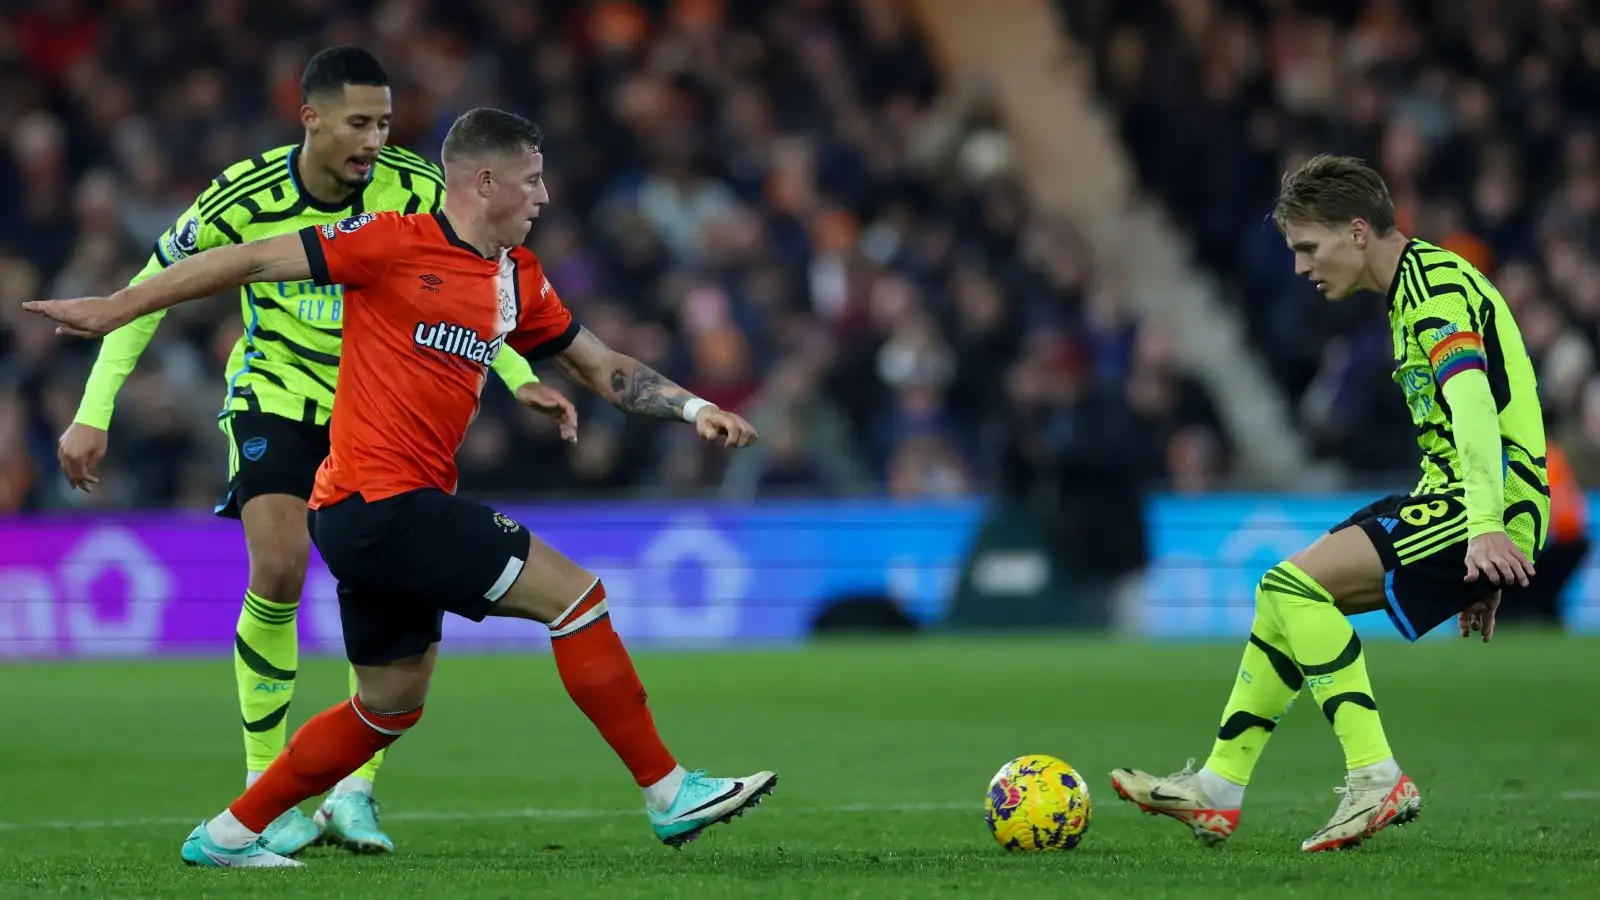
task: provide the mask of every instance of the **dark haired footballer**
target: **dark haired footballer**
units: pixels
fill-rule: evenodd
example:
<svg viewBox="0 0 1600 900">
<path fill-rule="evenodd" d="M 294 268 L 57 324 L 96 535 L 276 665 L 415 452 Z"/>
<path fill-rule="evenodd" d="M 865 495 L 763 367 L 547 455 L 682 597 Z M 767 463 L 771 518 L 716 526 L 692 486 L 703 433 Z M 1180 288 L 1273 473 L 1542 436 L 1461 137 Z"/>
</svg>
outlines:
<svg viewBox="0 0 1600 900">
<path fill-rule="evenodd" d="M 236 628 L 234 666 L 243 727 L 247 785 L 254 782 L 283 750 L 298 671 L 297 615 L 310 552 L 304 516 L 316 469 L 329 450 L 329 419 L 339 375 L 345 306 L 344 287 L 301 278 L 243 285 L 239 294 L 245 331 L 232 350 L 219 424 L 229 441 L 229 485 L 216 513 L 241 520 L 250 559 L 248 582 Z M 302 75 L 302 143 L 280 147 L 227 167 L 157 241 L 134 285 L 193 255 L 376 211 L 433 212 L 441 208 L 445 183 L 440 168 L 411 152 L 387 145 L 392 109 L 388 75 L 373 55 L 354 46 L 325 48 L 310 60 Z M 106 453 L 115 397 L 157 329 L 164 312 L 157 310 L 104 337 L 76 417 L 59 441 L 59 461 L 72 486 L 89 492 L 98 481 L 93 470 Z M 319 839 L 359 852 L 392 852 L 394 842 L 380 829 L 371 792 L 383 755 L 379 752 L 337 787 L 313 818 L 290 808 L 266 830 L 266 842 L 276 851 L 290 856 Z M 541 408 L 563 400 L 536 380 L 528 364 L 514 353 L 499 354 L 494 371 L 522 403 Z"/>
<path fill-rule="evenodd" d="M 702 439 L 738 449 L 758 439 L 748 422 L 694 395 L 633 358 L 613 351 L 576 322 L 523 241 L 548 199 L 541 131 L 514 113 L 477 108 L 455 120 L 441 152 L 449 191 L 441 213 L 367 213 L 190 258 L 112 297 L 29 302 L 24 307 L 61 322 L 60 333 L 96 337 L 146 313 L 247 283 L 302 280 L 345 285 L 347 302 L 343 383 L 335 399 L 329 452 L 316 474 L 309 504 L 310 533 L 337 582 L 346 649 L 358 681 L 357 695 L 309 719 L 270 768 L 223 812 L 193 830 L 181 851 L 187 864 L 215 867 L 298 866 L 263 843 L 264 829 L 288 808 L 331 787 L 421 720 L 447 612 L 478 622 L 491 615 L 529 619 L 547 626 L 557 670 L 565 688 L 635 778 L 657 839 L 677 847 L 752 807 L 775 788 L 777 776 L 769 770 L 734 779 L 683 770 L 660 737 L 630 656 L 612 626 L 605 587 L 597 578 L 496 510 L 456 496 L 456 452 L 476 413 L 485 372 L 506 346 L 535 359 L 551 359 L 570 379 L 630 414 L 691 422 Z M 572 436 L 577 417 L 570 405 L 546 411 Z"/>
</svg>

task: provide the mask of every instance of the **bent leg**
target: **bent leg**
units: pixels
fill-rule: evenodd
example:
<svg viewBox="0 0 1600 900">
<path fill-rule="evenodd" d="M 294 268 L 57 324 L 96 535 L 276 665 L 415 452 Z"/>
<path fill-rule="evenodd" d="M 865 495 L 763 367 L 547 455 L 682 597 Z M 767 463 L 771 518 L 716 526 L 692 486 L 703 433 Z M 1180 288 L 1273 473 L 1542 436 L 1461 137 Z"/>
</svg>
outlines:
<svg viewBox="0 0 1600 900">
<path fill-rule="evenodd" d="M 1258 586 L 1256 593 L 1256 612 L 1237 676 L 1226 705 L 1213 748 L 1204 768 L 1232 785 L 1243 787 L 1249 784 L 1252 772 L 1277 724 L 1287 712 L 1304 684 L 1304 678 L 1293 657 L 1282 628 L 1277 608 L 1269 600 L 1264 586 Z M 1242 800 L 1242 791 L 1231 790 L 1228 784 L 1211 784 L 1209 792 L 1226 808 L 1237 808 Z"/>
<path fill-rule="evenodd" d="M 431 647 L 426 653 L 380 666 L 357 669 L 366 676 L 358 696 L 334 705 L 308 720 L 295 734 L 277 760 L 244 793 L 206 827 L 212 840 L 222 848 L 237 848 L 254 841 L 277 817 L 304 800 L 324 792 L 379 751 L 390 745 L 419 721 L 436 652 Z M 405 709 L 388 704 L 416 703 Z"/>
<path fill-rule="evenodd" d="M 1392 759 L 1365 664 L 1361 642 L 1346 616 L 1383 607 L 1385 568 L 1366 531 L 1354 526 L 1324 536 L 1310 547 L 1269 571 L 1262 581 L 1263 592 L 1277 612 L 1285 639 L 1313 694 L 1344 747 L 1347 768 L 1353 770 Z"/>
<path fill-rule="evenodd" d="M 584 712 L 643 788 L 655 785 L 682 772 L 659 736 L 647 703 L 647 695 L 626 649 L 611 624 L 605 589 L 598 578 L 529 533 L 529 548 L 521 575 L 494 604 L 493 615 L 533 619 L 550 627 L 553 653 L 560 677 L 574 703 Z"/>
<path fill-rule="evenodd" d="M 562 682 L 573 700 L 626 765 L 643 792 L 653 831 L 662 842 L 675 847 L 696 839 L 707 827 L 732 820 L 757 804 L 776 787 L 777 775 L 767 770 L 738 778 L 711 777 L 702 771 L 686 772 L 676 761 L 657 732 L 644 689 L 626 649 L 612 625 L 604 584 L 594 575 L 528 533 L 528 550 L 516 579 L 493 599 L 492 614 L 532 619 L 549 627 L 553 653 Z"/>
</svg>

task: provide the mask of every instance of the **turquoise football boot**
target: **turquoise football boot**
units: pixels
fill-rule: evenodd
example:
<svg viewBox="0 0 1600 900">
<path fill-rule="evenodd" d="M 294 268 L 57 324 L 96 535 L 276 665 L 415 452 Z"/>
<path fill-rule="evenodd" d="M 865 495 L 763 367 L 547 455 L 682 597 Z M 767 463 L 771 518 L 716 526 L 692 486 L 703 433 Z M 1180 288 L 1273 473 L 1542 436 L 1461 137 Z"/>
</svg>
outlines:
<svg viewBox="0 0 1600 900">
<path fill-rule="evenodd" d="M 205 867 L 302 867 L 302 863 L 278 854 L 266 848 L 261 838 L 243 848 L 231 849 L 220 847 L 210 837 L 204 821 L 191 832 L 182 847 L 181 856 L 186 865 Z"/>
<path fill-rule="evenodd" d="M 678 847 L 693 841 L 708 827 L 731 820 L 752 808 L 775 789 L 778 780 L 776 773 L 765 771 L 734 779 L 708 777 L 704 770 L 697 770 L 686 775 L 672 804 L 664 811 L 649 810 L 649 816 L 655 835 L 668 846 Z"/>
<path fill-rule="evenodd" d="M 322 829 L 324 842 L 361 854 L 374 854 L 394 852 L 394 843 L 380 828 L 378 820 L 378 803 L 369 795 L 359 791 L 349 791 L 328 797 L 315 814 L 314 820 Z"/>
<path fill-rule="evenodd" d="M 268 825 L 261 835 L 261 843 L 268 850 L 281 856 L 292 857 L 317 841 L 322 835 L 322 829 L 312 818 L 307 816 L 297 808 L 292 807 Z"/>
</svg>

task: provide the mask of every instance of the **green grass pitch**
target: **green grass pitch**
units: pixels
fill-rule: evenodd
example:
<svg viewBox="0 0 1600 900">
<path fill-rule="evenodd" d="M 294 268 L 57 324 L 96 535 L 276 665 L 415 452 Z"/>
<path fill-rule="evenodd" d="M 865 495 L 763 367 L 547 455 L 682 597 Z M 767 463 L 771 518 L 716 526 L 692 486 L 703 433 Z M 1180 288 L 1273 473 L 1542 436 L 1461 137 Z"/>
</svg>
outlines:
<svg viewBox="0 0 1600 900">
<path fill-rule="evenodd" d="M 231 800 L 243 782 L 230 660 L 11 666 L 0 670 L 0 897 L 428 897 L 753 898 L 1036 897 L 1498 897 L 1517 890 L 1547 897 L 1593 897 L 1599 892 L 1600 728 L 1600 642 L 1506 632 L 1494 642 L 1369 642 L 1368 655 L 1378 699 L 1400 760 L 1424 792 L 1422 819 L 1347 853 L 1305 856 L 1297 846 L 1332 813 L 1343 768 L 1335 739 L 1315 706 L 1304 696 L 1267 749 L 1235 839 L 1217 850 L 1199 846 L 1178 823 L 1145 817 L 1114 799 L 1105 773 L 1121 763 L 1167 771 L 1207 752 L 1238 655 L 1237 645 L 1164 645 L 1071 637 L 847 644 L 768 652 L 643 654 L 637 659 L 663 732 L 684 763 L 729 775 L 773 767 L 783 783 L 759 810 L 677 852 L 652 840 L 632 781 L 565 696 L 548 655 L 443 658 L 425 721 L 393 751 L 378 785 L 396 856 L 359 858 L 321 847 L 307 852 L 300 871 L 193 871 L 179 863 L 178 846 L 193 824 Z M 1079 767 L 1095 790 L 1092 829 L 1076 852 L 1006 855 L 988 836 L 980 807 L 989 777 L 1004 761 L 1030 751 L 1059 755 Z M 294 722 L 336 700 L 346 681 L 339 661 L 305 662 Z"/>
</svg>

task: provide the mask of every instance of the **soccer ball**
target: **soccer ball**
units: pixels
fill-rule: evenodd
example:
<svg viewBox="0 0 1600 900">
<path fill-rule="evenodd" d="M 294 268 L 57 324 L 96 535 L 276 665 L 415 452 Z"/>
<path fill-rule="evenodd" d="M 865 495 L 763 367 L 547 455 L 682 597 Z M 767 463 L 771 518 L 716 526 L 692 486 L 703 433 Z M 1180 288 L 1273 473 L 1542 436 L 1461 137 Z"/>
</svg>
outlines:
<svg viewBox="0 0 1600 900">
<path fill-rule="evenodd" d="M 987 823 L 995 840 L 1008 851 L 1070 850 L 1078 845 L 1091 823 L 1091 800 L 1089 790 L 1082 778 L 1068 763 L 1049 755 L 1027 755 L 1008 762 L 991 780 L 985 806 Z"/>
</svg>

